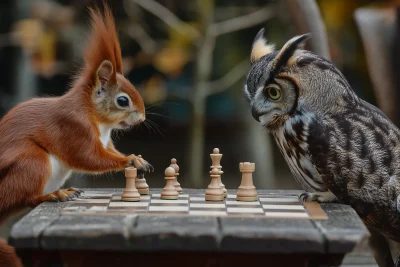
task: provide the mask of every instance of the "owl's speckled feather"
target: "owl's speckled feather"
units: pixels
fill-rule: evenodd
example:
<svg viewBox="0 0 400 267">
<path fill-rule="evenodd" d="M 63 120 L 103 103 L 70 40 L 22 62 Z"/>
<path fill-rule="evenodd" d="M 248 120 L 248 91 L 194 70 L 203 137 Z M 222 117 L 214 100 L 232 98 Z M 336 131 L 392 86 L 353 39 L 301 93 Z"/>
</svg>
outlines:
<svg viewBox="0 0 400 267">
<path fill-rule="evenodd" d="M 400 130 L 376 107 L 358 98 L 340 71 L 329 61 L 301 48 L 308 35 L 293 37 L 280 51 L 271 51 L 252 63 L 245 85 L 244 92 L 252 110 L 253 117 L 261 123 L 274 137 L 297 182 L 308 192 L 304 198 L 324 202 L 337 200 L 352 206 L 367 225 L 376 228 L 382 233 L 400 243 Z M 264 38 L 260 35 L 256 38 Z"/>
</svg>

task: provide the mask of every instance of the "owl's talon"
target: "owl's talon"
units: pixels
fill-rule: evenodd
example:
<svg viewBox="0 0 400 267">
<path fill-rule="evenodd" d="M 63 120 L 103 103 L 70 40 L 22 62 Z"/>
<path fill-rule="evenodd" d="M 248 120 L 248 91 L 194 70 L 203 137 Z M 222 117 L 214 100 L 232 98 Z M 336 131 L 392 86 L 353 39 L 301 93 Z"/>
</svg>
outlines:
<svg viewBox="0 0 400 267">
<path fill-rule="evenodd" d="M 307 192 L 302 193 L 299 197 L 302 202 L 307 202 L 316 201 L 322 203 L 330 203 L 339 202 L 339 201 L 334 194 L 329 191 L 325 191 L 327 192 L 317 192 L 313 193 Z"/>
<path fill-rule="evenodd" d="M 307 201 L 310 197 L 310 193 L 306 192 L 305 192 L 303 193 L 299 196 L 299 197 L 302 202 L 307 202 Z"/>
</svg>

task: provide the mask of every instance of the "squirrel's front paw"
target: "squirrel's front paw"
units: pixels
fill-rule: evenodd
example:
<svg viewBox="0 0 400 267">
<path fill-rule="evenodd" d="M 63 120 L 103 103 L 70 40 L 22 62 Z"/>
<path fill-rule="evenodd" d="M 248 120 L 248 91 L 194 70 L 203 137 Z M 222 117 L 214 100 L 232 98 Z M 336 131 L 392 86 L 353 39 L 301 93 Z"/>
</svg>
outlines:
<svg viewBox="0 0 400 267">
<path fill-rule="evenodd" d="M 82 192 L 83 194 L 83 191 L 79 189 L 71 187 L 67 189 L 61 189 L 51 193 L 44 195 L 38 197 L 33 200 L 30 205 L 34 207 L 42 203 L 43 202 L 63 202 L 72 200 L 77 197 L 79 197 Z"/>
<path fill-rule="evenodd" d="M 153 172 L 154 170 L 153 166 L 145 160 L 143 159 L 141 155 L 137 156 L 133 155 L 128 156 L 129 160 L 130 158 L 130 162 L 129 166 L 133 166 L 138 169 L 138 173 L 147 172 Z"/>
<path fill-rule="evenodd" d="M 329 191 L 325 192 L 314 192 L 316 193 L 305 192 L 300 195 L 300 199 L 302 202 L 306 202 L 317 201 L 321 203 L 327 203 L 338 202 L 338 200 L 336 196 L 334 195 Z"/>
</svg>

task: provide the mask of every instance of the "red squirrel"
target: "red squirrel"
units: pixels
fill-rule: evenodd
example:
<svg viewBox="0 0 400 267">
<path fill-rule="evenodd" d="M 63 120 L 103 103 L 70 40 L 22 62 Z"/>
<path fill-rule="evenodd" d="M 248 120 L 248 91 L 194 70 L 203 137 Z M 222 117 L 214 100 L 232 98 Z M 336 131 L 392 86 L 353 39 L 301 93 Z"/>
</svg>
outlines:
<svg viewBox="0 0 400 267">
<path fill-rule="evenodd" d="M 0 121 L 0 220 L 13 210 L 26 206 L 35 206 L 45 201 L 66 201 L 82 192 L 76 188 L 60 189 L 73 171 L 88 173 L 100 173 L 123 170 L 127 166 L 133 165 L 140 171 L 149 171 L 152 167 L 148 162 L 134 155 L 126 156 L 116 150 L 110 137 L 112 129 L 128 129 L 145 120 L 145 108 L 143 100 L 137 90 L 122 74 L 122 58 L 113 15 L 106 4 L 102 13 L 97 7 L 90 9 L 91 18 L 91 34 L 84 52 L 85 63 L 69 91 L 61 97 L 36 98 L 20 104 L 9 111 Z M 0 264 L 2 251 L 0 247 Z"/>
</svg>

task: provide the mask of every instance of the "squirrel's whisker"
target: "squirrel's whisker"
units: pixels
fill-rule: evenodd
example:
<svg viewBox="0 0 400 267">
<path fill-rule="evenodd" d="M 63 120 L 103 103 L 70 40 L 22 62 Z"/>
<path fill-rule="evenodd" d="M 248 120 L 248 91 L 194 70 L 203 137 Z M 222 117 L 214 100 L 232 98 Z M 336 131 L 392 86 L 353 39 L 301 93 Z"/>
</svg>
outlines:
<svg viewBox="0 0 400 267">
<path fill-rule="evenodd" d="M 146 112 L 146 115 L 152 115 L 166 118 L 170 118 L 172 117 L 168 116 L 162 114 L 149 112 Z"/>
<path fill-rule="evenodd" d="M 165 135 L 159 130 L 164 130 L 162 131 L 167 132 L 159 126 L 154 122 L 150 120 L 147 121 L 152 124 L 153 124 L 154 128 L 158 131 L 163 138 L 166 139 Z"/>
</svg>

